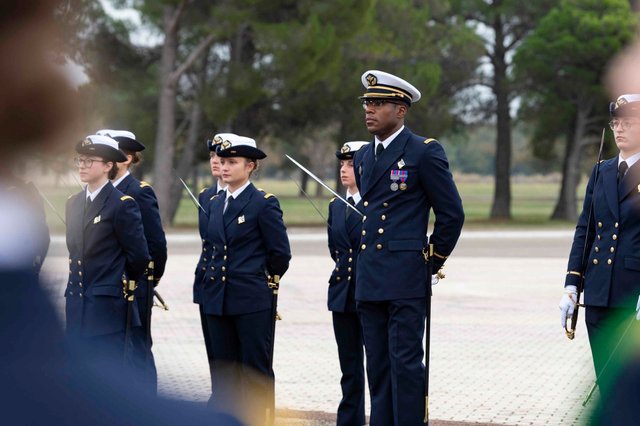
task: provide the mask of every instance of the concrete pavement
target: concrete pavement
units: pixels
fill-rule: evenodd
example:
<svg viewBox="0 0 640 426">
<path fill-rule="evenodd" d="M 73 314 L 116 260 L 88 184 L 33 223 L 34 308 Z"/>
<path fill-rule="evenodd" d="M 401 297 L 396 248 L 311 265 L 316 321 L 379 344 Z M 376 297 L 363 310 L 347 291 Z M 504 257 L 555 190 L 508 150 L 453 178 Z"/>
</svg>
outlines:
<svg viewBox="0 0 640 426">
<path fill-rule="evenodd" d="M 446 267 L 447 278 L 434 288 L 431 357 L 431 384 L 430 407 L 431 418 L 444 421 L 517 425 L 549 425 L 580 424 L 584 417 L 580 404 L 594 378 L 585 328 L 581 320 L 575 341 L 567 340 L 560 325 L 557 305 L 561 294 L 572 230 L 541 231 L 466 231 Z M 276 390 L 280 424 L 333 424 L 340 396 L 338 356 L 332 330 L 330 313 L 326 309 L 327 282 L 332 266 L 327 250 L 325 233 L 318 229 L 291 229 L 290 233 L 293 255 L 290 269 L 281 282 L 279 310 L 283 319 L 277 326 L 275 357 Z M 165 275 L 158 289 L 169 304 L 170 312 L 154 311 L 154 347 L 161 393 L 182 399 L 205 401 L 208 397 L 208 369 L 196 305 L 191 304 L 193 271 L 201 248 L 195 231 L 168 235 L 170 253 Z M 56 236 L 43 268 L 61 308 L 64 302 L 62 296 L 68 269 L 63 236 Z"/>
</svg>

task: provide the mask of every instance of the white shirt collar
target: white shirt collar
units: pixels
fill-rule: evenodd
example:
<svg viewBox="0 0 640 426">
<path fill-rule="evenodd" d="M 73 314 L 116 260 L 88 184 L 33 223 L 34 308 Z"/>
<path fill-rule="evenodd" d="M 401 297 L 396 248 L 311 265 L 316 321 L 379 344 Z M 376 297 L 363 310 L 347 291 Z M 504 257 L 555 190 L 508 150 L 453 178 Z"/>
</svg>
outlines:
<svg viewBox="0 0 640 426">
<path fill-rule="evenodd" d="M 632 155 L 626 159 L 622 159 L 621 155 L 618 156 L 618 167 L 622 161 L 626 161 L 627 164 L 630 169 L 639 159 L 640 161 L 640 153 L 637 153 Z"/>
<path fill-rule="evenodd" d="M 361 195 L 359 193 L 359 191 L 354 194 L 350 194 L 349 190 L 346 191 L 346 197 L 344 197 L 348 200 L 349 197 L 352 197 L 354 201 L 355 202 L 353 203 L 357 205 L 360 201 L 361 199 Z"/>
<path fill-rule="evenodd" d="M 93 202 L 100 192 L 110 181 L 107 179 L 105 183 L 99 188 L 95 191 L 91 193 L 92 192 L 89 192 L 88 186 L 87 184 L 86 191 L 86 197 L 90 198 L 92 202 Z"/>
<path fill-rule="evenodd" d="M 227 188 L 226 186 L 222 187 L 220 183 L 217 179 L 216 184 L 216 193 L 218 193 L 223 190 L 226 190 Z"/>
<path fill-rule="evenodd" d="M 405 126 L 404 125 L 394 133 L 388 137 L 388 138 L 383 141 L 379 140 L 377 136 L 375 136 L 375 140 L 374 153 L 379 143 L 382 143 L 384 148 L 386 149 L 391 142 L 404 130 Z"/>
<path fill-rule="evenodd" d="M 251 184 L 251 180 L 247 180 L 247 182 L 242 186 L 230 194 L 228 186 L 225 190 L 226 192 L 226 197 L 225 204 L 227 200 L 228 202 L 229 197 L 233 197 L 234 199 L 238 198 L 243 191 Z"/>
<path fill-rule="evenodd" d="M 113 186 L 116 187 L 128 176 L 130 175 L 130 172 L 127 170 L 125 174 L 123 176 L 116 180 L 112 181 Z"/>
</svg>

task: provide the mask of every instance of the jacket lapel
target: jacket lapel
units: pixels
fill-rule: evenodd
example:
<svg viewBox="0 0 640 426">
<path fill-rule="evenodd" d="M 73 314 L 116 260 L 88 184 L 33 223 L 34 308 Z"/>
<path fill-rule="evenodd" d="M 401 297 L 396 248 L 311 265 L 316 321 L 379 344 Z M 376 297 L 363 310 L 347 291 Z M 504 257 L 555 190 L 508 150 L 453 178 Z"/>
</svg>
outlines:
<svg viewBox="0 0 640 426">
<path fill-rule="evenodd" d="M 209 209 L 209 221 L 213 220 L 213 225 L 218 232 L 221 239 L 226 243 L 226 235 L 224 230 L 223 221 L 223 215 L 224 203 L 226 195 L 226 190 L 216 197 L 210 202 Z"/>
<path fill-rule="evenodd" d="M 629 168 L 618 189 L 618 200 L 621 201 L 627 197 L 633 190 L 640 191 L 639 187 L 640 183 L 640 161 L 638 161 L 630 168 Z"/>
<path fill-rule="evenodd" d="M 602 181 L 604 188 L 605 197 L 611 211 L 616 219 L 619 219 L 618 197 L 617 198 L 618 191 L 616 162 L 614 160 L 601 169 Z"/>
<path fill-rule="evenodd" d="M 84 206 L 84 201 L 87 194 L 83 191 L 77 195 L 70 206 L 70 219 L 66 225 L 70 228 L 69 233 L 78 248 L 80 253 L 83 253 L 83 245 L 84 241 L 83 234 Z"/>
<path fill-rule="evenodd" d="M 402 155 L 405 147 L 410 135 L 410 131 L 406 127 L 389 145 L 381 154 L 377 161 L 374 160 L 373 169 L 367 183 L 366 190 L 362 197 L 364 197 L 370 188 L 374 186 L 377 182 Z M 371 146 L 375 144 L 370 144 Z"/>
<path fill-rule="evenodd" d="M 352 210 L 348 217 L 346 219 L 346 228 L 349 233 L 351 232 L 354 227 L 362 221 L 362 217 Z M 362 201 L 360 201 L 355 206 L 359 211 L 361 206 Z M 349 208 L 345 205 L 344 206 L 345 211 L 344 214 L 346 217 L 346 209 Z"/>
<path fill-rule="evenodd" d="M 231 222 L 235 220 L 238 215 L 243 209 L 249 201 L 251 197 L 256 190 L 253 184 L 249 184 L 249 186 L 243 190 L 241 194 L 232 203 L 227 206 L 227 209 L 224 213 L 224 228 L 228 227 Z"/>
<path fill-rule="evenodd" d="M 368 189 L 369 185 L 369 181 L 373 168 L 375 161 L 373 150 L 375 143 L 373 142 L 362 148 L 363 158 L 358 170 L 353 171 L 357 173 L 363 172 L 360 176 L 360 180 L 361 188 L 359 188 L 360 192 L 363 193 Z"/>
<path fill-rule="evenodd" d="M 84 216 L 84 227 L 92 223 L 103 207 L 110 194 L 115 190 L 113 186 L 109 181 L 102 189 L 98 195 L 91 204 L 88 210 Z M 85 201 L 83 199 L 83 204 Z"/>
</svg>

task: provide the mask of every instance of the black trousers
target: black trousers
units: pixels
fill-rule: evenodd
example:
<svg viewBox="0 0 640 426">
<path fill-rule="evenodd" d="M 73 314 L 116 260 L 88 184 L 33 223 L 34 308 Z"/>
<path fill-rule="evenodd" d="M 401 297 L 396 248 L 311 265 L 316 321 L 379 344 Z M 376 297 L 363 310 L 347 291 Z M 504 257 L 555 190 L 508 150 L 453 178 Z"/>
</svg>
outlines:
<svg viewBox="0 0 640 426">
<path fill-rule="evenodd" d="M 206 315 L 206 319 L 213 356 L 215 379 L 213 383 L 213 400 L 218 407 L 225 409 L 229 408 L 235 413 L 247 414 L 256 421 L 264 423 L 266 412 L 273 416 L 275 407 L 274 390 L 274 373 L 271 367 L 270 357 L 273 338 L 272 333 L 272 320 L 271 309 L 239 315 Z"/>
<path fill-rule="evenodd" d="M 209 371 L 211 386 L 211 396 L 209 400 L 210 404 L 212 402 L 213 390 L 213 373 L 214 369 L 213 352 L 211 345 L 211 338 L 208 329 L 207 320 L 202 305 L 199 305 L 199 309 L 200 317 L 201 324 L 207 357 L 209 367 Z"/>
<path fill-rule="evenodd" d="M 424 425 L 424 350 L 422 344 L 425 328 L 426 302 L 423 298 L 372 302 L 357 301 L 357 308 L 362 326 L 367 359 L 367 370 L 371 399 L 370 426 L 413 426 Z"/>
<path fill-rule="evenodd" d="M 337 345 L 340 365 L 342 375 L 341 380 L 342 398 L 339 405 L 337 415 L 337 426 L 361 426 L 365 424 L 365 409 L 364 405 L 365 399 L 364 355 L 362 330 L 359 319 L 356 312 L 333 312 L 333 327 Z"/>
<path fill-rule="evenodd" d="M 157 394 L 157 372 L 154 357 L 152 351 L 153 342 L 151 336 L 147 334 L 147 321 L 149 321 L 149 334 L 151 329 L 151 319 L 152 307 L 148 306 L 148 297 L 139 297 L 135 299 L 137 300 L 142 326 L 133 328 L 132 331 L 132 343 L 133 347 L 132 356 L 132 364 L 136 371 L 138 379 L 144 387 L 154 394 Z"/>
</svg>

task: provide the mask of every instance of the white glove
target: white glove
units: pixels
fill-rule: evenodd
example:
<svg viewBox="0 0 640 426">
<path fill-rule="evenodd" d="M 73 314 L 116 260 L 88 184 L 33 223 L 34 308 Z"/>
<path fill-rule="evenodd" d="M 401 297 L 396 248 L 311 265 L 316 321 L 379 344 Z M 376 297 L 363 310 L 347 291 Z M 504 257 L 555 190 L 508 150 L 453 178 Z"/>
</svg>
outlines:
<svg viewBox="0 0 640 426">
<path fill-rule="evenodd" d="M 559 304 L 559 308 L 561 312 L 561 326 L 565 329 L 567 318 L 571 317 L 575 309 L 577 298 L 577 286 L 570 285 L 565 287 L 564 293 Z"/>
<path fill-rule="evenodd" d="M 439 277 L 437 274 L 433 274 L 432 277 L 431 281 L 431 285 L 434 286 L 439 283 L 440 278 Z M 639 302 L 640 304 L 640 300 L 639 298 Z"/>
<path fill-rule="evenodd" d="M 636 319 L 640 321 L 640 296 L 639 296 L 636 308 L 637 313 L 636 315 Z"/>
</svg>

